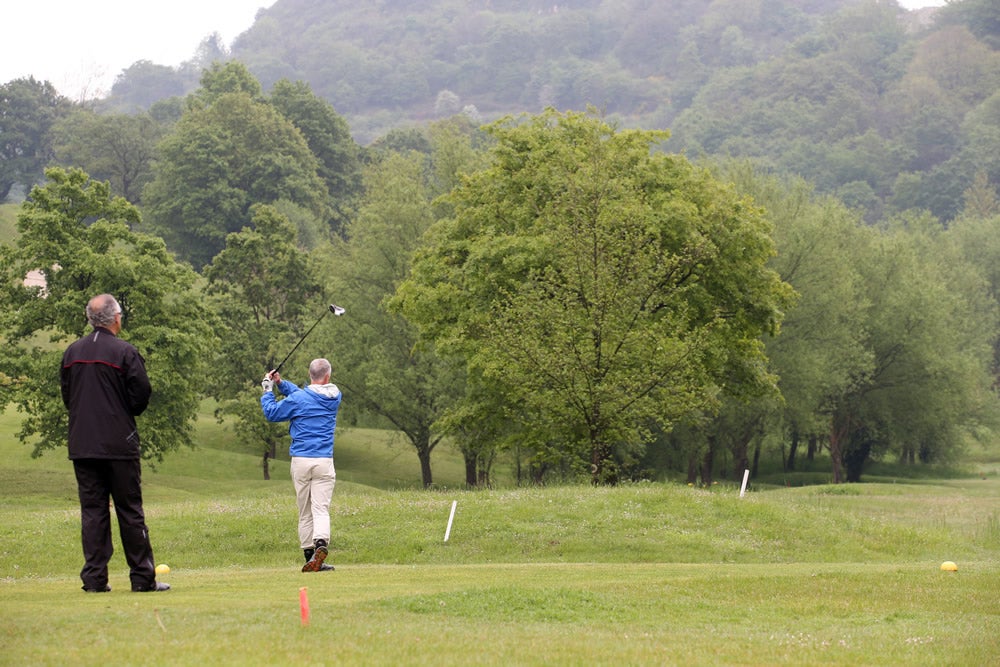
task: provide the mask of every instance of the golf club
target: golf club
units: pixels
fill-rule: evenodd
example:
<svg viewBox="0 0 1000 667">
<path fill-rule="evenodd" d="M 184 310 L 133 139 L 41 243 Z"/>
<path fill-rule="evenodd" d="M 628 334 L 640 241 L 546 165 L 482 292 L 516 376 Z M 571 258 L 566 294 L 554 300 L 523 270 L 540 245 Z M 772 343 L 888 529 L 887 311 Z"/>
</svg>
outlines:
<svg viewBox="0 0 1000 667">
<path fill-rule="evenodd" d="M 275 373 L 279 371 L 287 360 L 288 360 L 306 338 L 325 316 L 328 312 L 332 312 L 336 316 L 341 316 L 345 313 L 345 309 L 330 303 L 328 310 L 323 312 L 319 319 L 312 325 L 300 339 L 288 354 L 270 373 Z"/>
</svg>

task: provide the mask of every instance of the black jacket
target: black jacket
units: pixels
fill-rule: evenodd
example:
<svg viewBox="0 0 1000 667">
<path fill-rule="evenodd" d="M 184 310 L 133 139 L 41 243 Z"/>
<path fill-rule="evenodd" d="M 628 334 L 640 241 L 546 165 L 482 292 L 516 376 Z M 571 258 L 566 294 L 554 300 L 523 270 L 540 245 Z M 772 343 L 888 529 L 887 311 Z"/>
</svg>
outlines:
<svg viewBox="0 0 1000 667">
<path fill-rule="evenodd" d="M 94 458 L 99 459 L 138 459 L 140 455 L 140 443 L 135 420 L 147 407 L 151 394 L 151 387 L 142 357 L 133 345 L 120 339 L 104 327 L 95 327 L 93 332 L 71 344 L 64 353 L 60 375 L 62 397 L 69 414 L 69 428 L 68 441 L 70 459 Z"/>
</svg>

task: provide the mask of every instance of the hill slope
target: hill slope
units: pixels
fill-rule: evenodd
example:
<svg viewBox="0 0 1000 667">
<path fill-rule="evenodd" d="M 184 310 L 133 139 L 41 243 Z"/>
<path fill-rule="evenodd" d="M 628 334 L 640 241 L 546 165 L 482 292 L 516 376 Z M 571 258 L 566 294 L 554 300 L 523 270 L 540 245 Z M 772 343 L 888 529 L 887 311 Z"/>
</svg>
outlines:
<svg viewBox="0 0 1000 667">
<path fill-rule="evenodd" d="M 907 208 L 926 208 L 946 222 L 957 215 L 978 171 L 986 174 L 993 188 L 1000 182 L 1000 122 L 995 111 L 1000 102 L 1000 39 L 989 0 L 962 0 L 938 11 L 905 12 L 894 3 L 851 0 L 677 0 L 670 2 L 643 0 L 506 0 L 352 3 L 345 0 L 277 0 L 233 44 L 230 56 L 244 62 L 267 90 L 279 79 L 303 80 L 347 118 L 356 141 L 366 145 L 394 128 L 462 113 L 481 123 L 509 114 L 594 107 L 626 126 L 672 129 L 669 149 L 694 154 L 749 156 L 781 172 L 798 174 L 864 212 L 870 222 Z M 118 80 L 107 106 L 126 110 L 151 103 L 157 89 L 165 97 L 197 85 L 190 66 L 170 75 L 139 64 Z"/>
</svg>

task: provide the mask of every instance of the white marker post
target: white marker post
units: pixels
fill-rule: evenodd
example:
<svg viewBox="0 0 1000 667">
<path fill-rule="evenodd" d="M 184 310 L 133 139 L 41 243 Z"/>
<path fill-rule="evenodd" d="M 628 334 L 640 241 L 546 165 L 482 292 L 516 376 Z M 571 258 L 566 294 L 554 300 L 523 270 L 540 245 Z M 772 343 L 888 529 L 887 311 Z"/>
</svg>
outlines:
<svg viewBox="0 0 1000 667">
<path fill-rule="evenodd" d="M 457 500 L 452 502 L 452 504 L 449 518 L 446 531 L 444 538 L 444 542 L 448 542 L 456 509 L 457 505 Z"/>
<path fill-rule="evenodd" d="M 740 498 L 744 497 L 748 481 L 749 473 L 750 473 L 749 469 L 745 469 L 740 492 Z"/>
</svg>

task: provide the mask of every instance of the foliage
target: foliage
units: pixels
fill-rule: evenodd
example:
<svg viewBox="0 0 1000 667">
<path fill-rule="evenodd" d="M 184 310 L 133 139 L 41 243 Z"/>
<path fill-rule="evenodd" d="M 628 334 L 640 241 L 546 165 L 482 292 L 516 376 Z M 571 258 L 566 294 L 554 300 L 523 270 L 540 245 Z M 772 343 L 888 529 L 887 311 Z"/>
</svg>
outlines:
<svg viewBox="0 0 1000 667">
<path fill-rule="evenodd" d="M 966 26 L 975 36 L 988 44 L 994 49 L 1000 48 L 1000 7 L 990 0 L 963 0 L 959 2 L 949 2 L 942 12 L 939 21 L 943 24 L 957 24 Z"/>
<path fill-rule="evenodd" d="M 288 328 L 302 331 L 309 318 L 310 307 L 320 294 L 320 283 L 306 253 L 297 248 L 295 230 L 287 219 L 270 206 L 258 205 L 253 208 L 252 225 L 228 235 L 225 247 L 205 270 L 206 292 L 213 297 L 226 330 L 222 347 L 222 370 L 215 392 L 218 397 L 231 395 L 251 381 L 255 386 L 259 379 L 256 371 L 248 377 L 247 369 L 260 369 L 260 376 L 280 362 L 279 349 L 292 335 Z"/>
<path fill-rule="evenodd" d="M 430 107 L 446 91 L 454 100 L 440 112 L 453 114 L 455 105 L 471 104 L 492 114 L 520 110 L 539 111 L 546 106 L 580 108 L 591 103 L 612 112 L 631 114 L 641 107 L 654 107 L 675 94 L 670 85 L 679 73 L 670 64 L 689 48 L 695 48 L 712 66 L 733 64 L 734 59 L 764 59 L 815 24 L 819 16 L 845 3 L 833 1 L 800 8 L 796 3 L 781 3 L 780 13 L 755 2 L 750 10 L 728 3 L 688 2 L 622 4 L 610 1 L 549 5 L 518 3 L 462 4 L 441 0 L 420 5 L 387 2 L 377 7 L 350 3 L 309 3 L 291 8 L 280 4 L 262 11 L 254 25 L 233 43 L 233 56 L 247 63 L 266 85 L 283 77 L 310 81 L 318 93 L 355 117 L 377 108 L 420 108 Z M 297 40 L 280 39 L 286 34 L 297 34 Z"/>
<path fill-rule="evenodd" d="M 774 225 L 778 254 L 772 264 L 800 295 L 783 324 L 781 337 L 766 339 L 769 360 L 778 376 L 783 399 L 782 420 L 773 427 L 792 441 L 786 467 L 793 468 L 798 441 L 820 437 L 831 444 L 835 481 L 858 481 L 867 463 L 889 457 L 902 461 L 949 461 L 960 455 L 969 443 L 997 430 L 998 405 L 991 389 L 995 377 L 992 347 L 997 325 L 997 303 L 986 291 L 989 250 L 979 225 L 962 225 L 980 240 L 975 262 L 964 258 L 959 248 L 930 216 L 910 214 L 880 228 L 865 227 L 837 201 L 815 197 L 805 183 L 779 183 L 745 165 L 730 165 L 724 173 L 765 207 Z M 959 244 L 970 251 L 968 236 Z"/>
<path fill-rule="evenodd" d="M 382 416 L 404 435 L 417 453 L 424 486 L 433 485 L 431 454 L 443 437 L 436 423 L 461 392 L 464 380 L 459 370 L 425 346 L 418 345 L 418 330 L 397 312 L 391 312 L 385 305 L 409 270 L 411 254 L 434 219 L 428 191 L 428 168 L 423 155 L 388 153 L 365 169 L 365 197 L 356 217 L 347 228 L 347 240 L 336 243 L 328 261 L 330 290 L 337 303 L 347 308 L 347 316 L 335 327 L 316 335 L 333 352 L 334 376 L 349 401 L 362 411 Z"/>
<path fill-rule="evenodd" d="M 259 98 L 259 84 L 241 66 L 233 65 L 206 73 L 204 88 L 197 94 L 172 133 L 161 142 L 153 180 L 142 193 L 151 228 L 164 237 L 169 248 L 200 270 L 223 248 L 227 234 L 240 230 L 248 223 L 252 205 L 288 200 L 303 207 L 322 220 L 329 219 L 328 192 L 318 173 L 319 165 L 299 130 L 274 107 Z"/>
<path fill-rule="evenodd" d="M 53 128 L 55 162 L 62 165 L 80 167 L 96 180 L 108 180 L 111 184 L 113 193 L 139 206 L 142 189 L 152 176 L 152 166 L 155 156 L 155 146 L 165 133 L 166 128 L 146 113 L 128 114 L 95 114 L 88 110 L 80 109 L 67 116 Z"/>
<path fill-rule="evenodd" d="M 520 421 L 532 441 L 548 444 L 542 458 L 571 457 L 587 462 L 594 482 L 617 480 L 610 453 L 617 443 L 643 443 L 647 421 L 668 427 L 691 409 L 712 406 L 719 392 L 751 394 L 771 385 L 757 337 L 766 331 L 776 332 L 789 291 L 764 264 L 773 252 L 766 223 L 752 205 L 679 156 L 650 155 L 650 147 L 663 134 L 617 130 L 592 115 L 546 113 L 520 123 L 500 123 L 489 129 L 497 141 L 491 166 L 468 177 L 449 197 L 455 214 L 435 225 L 417 256 L 410 279 L 398 291 L 403 310 L 443 350 L 463 354 L 472 374 L 480 375 L 519 407 Z"/>
<path fill-rule="evenodd" d="M 258 205 L 253 208 L 252 226 L 228 235 L 225 247 L 205 270 L 206 290 L 219 317 L 219 357 L 214 365 L 217 372 L 207 383 L 208 393 L 220 401 L 219 415 L 235 415 L 235 429 L 241 441 L 254 451 L 262 451 L 264 476 L 268 478 L 268 460 L 276 457 L 279 445 L 286 441 L 287 425 L 268 423 L 263 417 L 259 403 L 259 380 L 267 371 L 276 367 L 284 355 L 285 346 L 292 348 L 291 333 L 303 331 L 307 313 L 320 294 L 320 284 L 307 254 L 296 247 L 295 228 L 273 206 Z"/>
<path fill-rule="evenodd" d="M 581 110 L 592 104 L 629 127 L 672 128 L 671 150 L 764 158 L 784 172 L 808 178 L 824 194 L 841 194 L 846 187 L 871 223 L 887 209 L 926 208 L 947 221 L 959 213 L 961 194 L 970 185 L 979 159 L 997 153 L 987 145 L 978 150 L 983 115 L 968 123 L 965 117 L 998 88 L 997 11 L 992 0 L 964 0 L 908 13 L 892 2 L 841 0 L 720 2 L 689 0 L 656 3 L 603 0 L 555 4 L 512 2 L 471 3 L 435 2 L 362 4 L 339 1 L 278 3 L 259 12 L 254 24 L 233 43 L 232 53 L 215 53 L 217 65 L 225 56 L 240 60 L 270 90 L 284 80 L 308 83 L 317 96 L 344 112 L 357 139 L 366 144 L 395 129 L 468 110 L 488 120 L 519 112 L 536 113 L 547 107 Z M 136 85 L 129 85 L 130 68 L 115 85 L 126 96 L 165 85 L 161 76 L 137 65 Z M 175 75 L 191 90 L 190 66 L 209 64 L 210 58 L 185 64 Z M 146 106 L 118 106 L 113 93 L 110 105 L 125 112 Z"/>
<path fill-rule="evenodd" d="M 3 246 L 2 267 L 5 308 L 2 324 L 6 345 L 17 345 L 21 354 L 4 356 L 3 371 L 12 381 L 0 390 L 0 404 L 12 403 L 27 415 L 19 435 L 22 441 L 33 443 L 35 455 L 64 445 L 67 420 L 58 385 L 59 347 L 86 332 L 85 305 L 91 296 L 112 292 L 123 308 L 123 337 L 137 347 L 145 359 L 154 391 L 148 410 L 138 419 L 143 442 L 142 458 L 158 460 L 181 445 L 191 445 L 192 426 L 205 366 L 212 349 L 211 319 L 193 290 L 196 275 L 172 259 L 160 239 L 130 231 L 139 221 L 139 211 L 121 197 L 112 197 L 107 184 L 90 180 L 85 171 L 53 168 L 46 172 L 48 183 L 33 189 L 18 218 L 19 236 L 14 246 Z M 39 271 L 45 281 L 43 286 L 27 286 L 22 281 L 29 271 Z"/>
<path fill-rule="evenodd" d="M 113 113 L 131 113 L 137 109 L 148 109 L 162 100 L 181 97 L 198 84 L 198 76 L 185 76 L 186 72 L 181 72 L 170 66 L 154 63 L 149 60 L 143 59 L 135 62 L 117 76 L 107 100 L 100 106 Z"/>
<path fill-rule="evenodd" d="M 798 444 L 805 439 L 829 436 L 829 406 L 834 397 L 853 391 L 871 372 L 873 354 L 864 341 L 871 297 L 865 286 L 860 266 L 852 258 L 862 256 L 871 236 L 852 213 L 833 198 L 816 196 L 813 187 L 801 180 L 781 180 L 768 176 L 744 161 L 722 164 L 719 177 L 732 181 L 740 191 L 751 195 L 764 209 L 773 226 L 777 252 L 770 264 L 796 291 L 798 297 L 786 313 L 780 336 L 764 338 L 770 367 L 777 376 L 781 397 L 778 418 L 767 428 L 786 435 L 791 446 L 785 464 L 794 470 Z M 766 406 L 760 406 L 746 418 L 757 421 Z"/>
<path fill-rule="evenodd" d="M 361 190 L 361 167 L 358 147 L 351 138 L 350 130 L 344 118 L 337 114 L 332 105 L 316 96 L 305 83 L 281 80 L 274 85 L 269 98 L 270 103 L 303 134 L 310 149 L 319 162 L 318 173 L 325 183 L 331 200 L 330 207 L 335 213 L 335 220 L 330 224 L 334 232 L 340 232 L 350 218 Z"/>
<path fill-rule="evenodd" d="M 984 215 L 971 208 L 949 227 L 947 235 L 962 261 L 977 271 L 980 278 L 983 292 L 989 303 L 979 306 L 983 312 L 1000 313 L 1000 216 L 996 210 L 990 213 L 989 209 L 996 209 L 996 194 L 992 191 L 992 205 L 983 206 L 988 210 Z M 993 384 L 994 388 L 1000 387 L 1000 328 L 995 328 L 987 335 L 993 349 L 992 362 Z"/>
<path fill-rule="evenodd" d="M 200 86 L 191 96 L 192 104 L 196 106 L 209 106 L 225 94 L 243 94 L 256 101 L 261 100 L 263 94 L 261 84 L 241 63 L 233 63 L 215 63 L 204 71 L 201 77 Z"/>
<path fill-rule="evenodd" d="M 983 429 L 996 429 L 997 403 L 993 391 L 991 333 L 997 329 L 996 306 L 986 299 L 982 274 L 960 260 L 948 243 L 942 243 L 940 228 L 927 215 L 901 217 L 884 230 L 873 231 L 866 245 L 853 256 L 868 299 L 863 317 L 862 345 L 871 358 L 871 368 L 847 391 L 832 399 L 830 442 L 835 481 L 859 481 L 866 460 L 891 453 L 901 460 L 949 460 L 961 452 L 968 439 Z"/>
<path fill-rule="evenodd" d="M 6 201 L 14 186 L 20 185 L 26 194 L 34 185 L 44 179 L 43 172 L 53 158 L 51 128 L 58 120 L 69 112 L 72 107 L 71 102 L 59 94 L 50 82 L 41 82 L 31 77 L 12 80 L 0 86 L 0 165 L 0 202 Z"/>
</svg>

